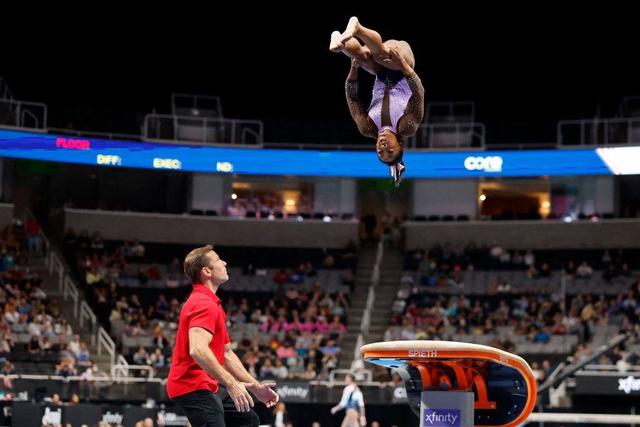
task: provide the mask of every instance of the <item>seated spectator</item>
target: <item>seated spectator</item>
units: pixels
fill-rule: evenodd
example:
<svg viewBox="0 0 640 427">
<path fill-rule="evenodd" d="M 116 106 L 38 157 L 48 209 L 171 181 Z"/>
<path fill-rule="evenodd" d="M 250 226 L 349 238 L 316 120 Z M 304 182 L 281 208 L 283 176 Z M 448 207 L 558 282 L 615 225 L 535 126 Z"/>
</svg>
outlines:
<svg viewBox="0 0 640 427">
<path fill-rule="evenodd" d="M 302 379 L 302 375 L 304 374 L 305 369 L 304 365 L 304 361 L 300 356 L 294 357 L 288 359 L 287 363 L 289 370 L 289 378 L 294 379 Z"/>
<path fill-rule="evenodd" d="M 580 278 L 587 278 L 591 277 L 593 273 L 593 269 L 590 267 L 586 261 L 583 261 L 579 266 L 576 271 L 576 276 Z"/>
<path fill-rule="evenodd" d="M 316 270 L 312 263 L 309 261 L 307 261 L 305 265 L 305 276 L 308 277 L 315 277 L 317 274 Z"/>
<path fill-rule="evenodd" d="M 255 266 L 251 263 L 248 263 L 243 267 L 242 274 L 248 276 L 254 276 L 256 271 L 256 270 Z"/>
<path fill-rule="evenodd" d="M 154 352 L 151 355 L 149 359 L 149 363 L 156 369 L 160 369 L 165 367 L 165 357 L 162 352 L 161 348 L 156 348 Z"/>
<path fill-rule="evenodd" d="M 40 341 L 37 335 L 32 335 L 31 339 L 28 344 L 27 349 L 28 352 L 32 354 L 40 353 L 43 350 L 40 346 Z"/>
<path fill-rule="evenodd" d="M 293 271 L 289 277 L 289 281 L 294 284 L 300 284 L 304 283 L 305 277 L 305 271 L 304 264 L 301 264 Z"/>
<path fill-rule="evenodd" d="M 320 351 L 325 355 L 335 355 L 341 352 L 340 347 L 337 346 L 335 341 L 331 339 L 327 341 L 326 345 L 320 348 Z"/>
<path fill-rule="evenodd" d="M 102 283 L 103 278 L 101 273 L 97 268 L 92 266 L 88 269 L 86 273 L 85 280 L 86 284 L 90 286 L 93 285 L 98 285 Z"/>
<path fill-rule="evenodd" d="M 55 370 L 55 375 L 62 376 L 62 377 L 75 376 L 77 375 L 77 371 L 74 365 L 73 359 L 64 358 L 56 367 Z"/>
<path fill-rule="evenodd" d="M 260 372 L 259 377 L 262 379 L 275 379 L 275 367 L 274 367 L 270 358 L 266 358 L 260 369 Z"/>
<path fill-rule="evenodd" d="M 534 328 L 532 335 L 531 333 L 533 343 L 548 343 L 550 339 L 550 336 L 548 332 L 543 329 L 539 328 Z"/>
<path fill-rule="evenodd" d="M 281 269 L 277 271 L 273 277 L 273 281 L 279 285 L 281 286 L 289 282 L 289 276 L 284 269 Z"/>
<path fill-rule="evenodd" d="M 524 256 L 524 264 L 526 268 L 531 267 L 535 265 L 536 258 L 532 250 L 527 250 L 527 251 Z"/>
<path fill-rule="evenodd" d="M 3 363 L 2 368 L 0 371 L 0 374 L 5 375 L 11 375 L 16 374 L 16 372 L 15 365 L 7 360 Z"/>
<path fill-rule="evenodd" d="M 138 350 L 136 352 L 133 356 L 133 360 L 136 365 L 148 365 L 149 363 L 149 356 L 144 347 L 143 346 L 139 346 Z"/>
<path fill-rule="evenodd" d="M 309 381 L 315 380 L 317 376 L 316 367 L 315 363 L 308 363 L 306 369 L 302 375 L 301 374 L 301 379 Z"/>
<path fill-rule="evenodd" d="M 47 353 L 51 352 L 53 348 L 53 346 L 47 335 L 42 335 L 39 341 L 39 345 L 42 352 Z"/>
<path fill-rule="evenodd" d="M 550 278 L 551 276 L 551 272 L 550 267 L 548 263 L 542 263 L 541 268 L 540 266 L 539 276 L 542 278 Z"/>
<path fill-rule="evenodd" d="M 287 379 L 289 375 L 289 372 L 286 366 L 282 363 L 282 360 L 283 359 L 280 358 L 276 359 L 275 364 L 273 371 L 274 376 L 278 379 Z"/>
<path fill-rule="evenodd" d="M 80 398 L 78 394 L 73 392 L 68 403 L 67 404 L 67 405 L 72 406 L 76 405 L 80 403 Z"/>
<path fill-rule="evenodd" d="M 70 349 L 76 358 L 79 353 L 81 347 L 81 343 L 79 335 L 75 334 L 77 335 L 74 335 L 72 340 L 69 344 L 69 349 Z"/>
<path fill-rule="evenodd" d="M 51 405 L 58 406 L 62 406 L 63 404 L 59 394 L 58 393 L 54 393 L 49 400 Z"/>
<path fill-rule="evenodd" d="M 91 365 L 89 364 L 91 364 L 89 351 L 86 344 L 83 341 L 80 345 L 80 348 L 77 355 L 77 364 L 82 367 L 86 367 Z"/>
<path fill-rule="evenodd" d="M 137 240 L 135 240 L 131 248 L 131 256 L 134 258 L 144 258 L 145 254 L 145 248 L 143 244 Z"/>
<path fill-rule="evenodd" d="M 333 269 L 335 266 L 335 259 L 331 254 L 327 254 L 324 259 L 322 263 L 323 268 L 329 269 Z"/>
<path fill-rule="evenodd" d="M 570 260 L 564 269 L 565 275 L 566 275 L 568 279 L 572 279 L 576 274 L 577 270 L 577 268 L 574 261 Z"/>
<path fill-rule="evenodd" d="M 276 354 L 278 359 L 286 359 L 290 357 L 295 357 L 297 354 L 295 349 L 293 345 L 290 341 L 286 340 L 276 351 Z"/>
</svg>

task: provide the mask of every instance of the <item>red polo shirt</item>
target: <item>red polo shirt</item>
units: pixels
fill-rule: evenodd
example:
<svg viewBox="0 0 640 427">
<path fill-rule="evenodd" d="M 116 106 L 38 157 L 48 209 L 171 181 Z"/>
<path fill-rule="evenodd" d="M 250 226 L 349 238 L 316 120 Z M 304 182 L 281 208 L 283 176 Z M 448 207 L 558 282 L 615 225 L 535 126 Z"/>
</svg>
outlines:
<svg viewBox="0 0 640 427">
<path fill-rule="evenodd" d="M 207 374 L 193 359 L 189 353 L 189 328 L 200 327 L 210 332 L 213 336 L 209 346 L 219 363 L 224 366 L 224 346 L 230 342 L 226 326 L 226 317 L 220 299 L 208 288 L 201 284 L 195 284 L 191 293 L 181 310 L 173 355 L 167 383 L 167 391 L 170 399 L 197 390 L 210 390 L 215 393 L 218 389 L 218 381 Z"/>
</svg>

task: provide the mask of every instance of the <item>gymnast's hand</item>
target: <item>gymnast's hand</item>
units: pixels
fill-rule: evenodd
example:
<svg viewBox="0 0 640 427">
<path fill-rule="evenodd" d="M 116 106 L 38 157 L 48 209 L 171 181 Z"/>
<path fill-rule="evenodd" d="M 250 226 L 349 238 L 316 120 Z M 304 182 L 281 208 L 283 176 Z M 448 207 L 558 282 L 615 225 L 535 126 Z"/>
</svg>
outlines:
<svg viewBox="0 0 640 427">
<path fill-rule="evenodd" d="M 413 73 L 413 69 L 409 65 L 404 58 L 397 47 L 390 47 L 389 52 L 390 56 L 382 61 L 384 66 L 390 69 L 401 71 L 406 75 Z"/>
<path fill-rule="evenodd" d="M 271 388 L 275 387 L 276 383 L 271 381 L 259 383 L 249 388 L 250 391 L 254 394 L 256 398 L 262 402 L 269 408 L 275 406 L 279 400 L 279 395 Z"/>
<path fill-rule="evenodd" d="M 358 61 L 354 58 L 352 58 L 351 61 L 351 66 L 347 79 L 352 81 L 356 81 L 358 78 L 358 69 L 360 66 L 360 62 Z"/>
</svg>

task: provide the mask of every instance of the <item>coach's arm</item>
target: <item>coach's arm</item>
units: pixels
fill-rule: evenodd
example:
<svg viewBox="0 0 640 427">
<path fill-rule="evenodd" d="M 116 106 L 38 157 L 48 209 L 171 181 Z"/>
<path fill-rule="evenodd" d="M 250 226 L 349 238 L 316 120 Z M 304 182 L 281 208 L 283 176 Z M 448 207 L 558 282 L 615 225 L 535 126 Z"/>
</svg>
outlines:
<svg viewBox="0 0 640 427">
<path fill-rule="evenodd" d="M 254 405 L 253 399 L 246 389 L 252 385 L 252 383 L 244 383 L 239 381 L 219 363 L 209 346 L 213 336 L 208 330 L 200 327 L 193 327 L 189 329 L 189 353 L 195 362 L 212 377 L 216 379 L 226 386 L 230 396 L 234 402 L 237 410 L 240 412 L 248 412 Z"/>
<path fill-rule="evenodd" d="M 245 368 L 237 356 L 232 349 L 230 343 L 225 344 L 224 363 L 225 361 L 224 367 L 238 380 L 246 384 L 250 384 L 247 387 L 256 397 L 268 407 L 272 407 L 278 402 L 279 398 L 278 394 L 271 388 L 275 386 L 275 382 L 267 382 L 261 383 L 254 379 L 250 373 Z"/>
</svg>

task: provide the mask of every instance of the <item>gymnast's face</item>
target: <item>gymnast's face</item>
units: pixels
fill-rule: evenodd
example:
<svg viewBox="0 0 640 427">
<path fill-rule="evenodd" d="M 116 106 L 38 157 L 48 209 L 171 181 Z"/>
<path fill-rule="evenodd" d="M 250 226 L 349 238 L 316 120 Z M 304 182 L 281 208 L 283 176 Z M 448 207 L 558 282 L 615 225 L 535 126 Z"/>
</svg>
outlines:
<svg viewBox="0 0 640 427">
<path fill-rule="evenodd" d="M 380 160 L 385 163 L 389 163 L 394 161 L 401 152 L 402 148 L 398 140 L 397 135 L 388 129 L 384 129 L 378 136 L 376 144 L 376 151 Z"/>
</svg>

